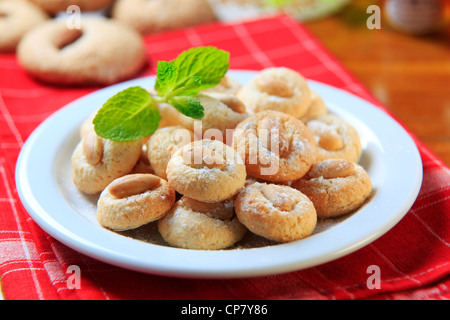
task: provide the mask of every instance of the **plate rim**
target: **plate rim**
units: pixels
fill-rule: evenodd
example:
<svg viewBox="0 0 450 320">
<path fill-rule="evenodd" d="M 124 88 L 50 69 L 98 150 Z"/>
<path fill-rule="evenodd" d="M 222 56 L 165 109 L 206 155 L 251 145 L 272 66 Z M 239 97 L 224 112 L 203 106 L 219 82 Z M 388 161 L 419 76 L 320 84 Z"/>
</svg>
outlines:
<svg viewBox="0 0 450 320">
<path fill-rule="evenodd" d="M 410 209 L 419 193 L 423 176 L 423 168 L 420 154 L 412 138 L 398 122 L 378 107 L 360 97 L 342 89 L 324 83 L 307 79 L 313 87 L 321 87 L 350 99 L 355 99 L 369 107 L 375 113 L 394 124 L 395 129 L 402 134 L 402 139 L 406 139 L 412 148 L 409 152 L 415 168 L 420 169 L 415 171 L 414 183 L 408 191 L 409 195 L 407 199 L 403 199 L 402 207 L 383 225 L 382 229 L 370 232 L 368 236 L 359 239 L 340 246 L 339 250 L 321 256 L 314 255 L 307 261 L 295 259 L 289 259 L 283 264 L 272 263 L 268 260 L 264 265 L 256 266 L 240 265 L 226 268 L 222 267 L 212 269 L 198 266 L 198 262 L 188 259 L 204 259 L 205 255 L 214 259 L 222 261 L 224 256 L 228 259 L 230 255 L 239 257 L 245 253 L 251 253 L 257 250 L 265 250 L 268 254 L 275 250 L 289 253 L 292 247 L 304 247 L 316 239 L 314 235 L 299 242 L 281 244 L 271 247 L 213 251 L 193 250 L 159 246 L 124 237 L 105 229 L 100 233 L 109 239 L 113 235 L 113 240 L 121 236 L 120 245 L 132 244 L 136 247 L 132 254 L 125 255 L 112 248 L 103 246 L 84 238 L 62 226 L 60 222 L 43 208 L 39 202 L 33 195 L 25 168 L 29 161 L 30 153 L 38 140 L 58 118 L 70 112 L 77 105 L 104 93 L 116 90 L 154 79 L 153 75 L 123 82 L 94 91 L 67 104 L 56 111 L 36 127 L 25 142 L 20 152 L 16 163 L 15 178 L 18 195 L 27 212 L 42 229 L 56 239 L 74 250 L 98 260 L 127 269 L 151 274 L 189 278 L 238 278 L 271 275 L 300 270 L 332 261 L 356 251 L 376 240 L 395 226 Z M 154 246 L 152 251 L 165 254 L 170 255 L 173 251 L 192 263 L 181 267 L 176 267 L 171 259 L 169 264 L 151 262 L 134 255 L 149 245 Z M 255 75 L 257 71 L 233 69 L 228 72 L 232 77 L 243 73 L 248 77 Z M 97 232 L 99 227 L 91 225 Z"/>
</svg>

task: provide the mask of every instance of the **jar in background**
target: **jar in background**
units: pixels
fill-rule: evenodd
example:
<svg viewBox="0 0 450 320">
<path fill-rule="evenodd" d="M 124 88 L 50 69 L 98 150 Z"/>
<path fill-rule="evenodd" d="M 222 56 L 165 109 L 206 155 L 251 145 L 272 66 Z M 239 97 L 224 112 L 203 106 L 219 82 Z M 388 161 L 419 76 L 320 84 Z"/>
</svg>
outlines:
<svg viewBox="0 0 450 320">
<path fill-rule="evenodd" d="M 382 0 L 382 11 L 386 22 L 394 29 L 406 33 L 416 35 L 422 35 L 434 32 L 444 27 L 443 25 L 445 21 L 445 12 L 446 8 L 449 4 L 449 0 Z"/>
</svg>

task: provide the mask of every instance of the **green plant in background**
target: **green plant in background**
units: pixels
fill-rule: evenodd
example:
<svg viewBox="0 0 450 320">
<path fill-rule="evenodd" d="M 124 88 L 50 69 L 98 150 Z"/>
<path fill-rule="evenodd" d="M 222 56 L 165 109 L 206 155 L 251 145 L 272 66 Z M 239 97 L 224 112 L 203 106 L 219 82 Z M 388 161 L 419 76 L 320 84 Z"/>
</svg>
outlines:
<svg viewBox="0 0 450 320">
<path fill-rule="evenodd" d="M 265 0 L 265 3 L 267 6 L 278 7 L 282 6 L 286 4 L 298 2 L 300 0 Z M 318 2 L 338 2 L 335 0 L 318 0 L 320 1 L 315 1 Z"/>
<path fill-rule="evenodd" d="M 350 2 L 350 0 L 264 0 L 264 5 L 269 8 L 280 10 L 288 14 L 301 21 L 304 21 L 316 19 L 327 16 L 336 12 L 344 6 Z"/>
</svg>

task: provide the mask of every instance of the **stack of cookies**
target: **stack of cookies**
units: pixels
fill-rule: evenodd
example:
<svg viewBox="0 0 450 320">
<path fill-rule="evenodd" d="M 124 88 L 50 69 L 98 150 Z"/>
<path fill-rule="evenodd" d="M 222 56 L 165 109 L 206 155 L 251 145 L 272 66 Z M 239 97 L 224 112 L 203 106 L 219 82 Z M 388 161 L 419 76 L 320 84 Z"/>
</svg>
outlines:
<svg viewBox="0 0 450 320">
<path fill-rule="evenodd" d="M 361 143 L 359 134 L 352 125 L 330 112 L 321 97 L 310 89 L 306 80 L 298 72 L 285 68 L 271 68 L 260 71 L 249 83 L 240 84 L 227 75 L 217 87 L 203 91 L 197 97 L 206 111 L 201 122 L 187 117 L 168 104 L 159 105 L 162 121 L 159 129 L 151 136 L 138 141 L 126 142 L 113 142 L 96 136 L 90 117 L 80 130 L 81 140 L 74 153 L 72 160 L 74 184 L 84 193 L 99 194 L 97 206 L 97 218 L 101 226 L 115 231 L 130 230 L 153 222 L 167 245 L 188 249 L 215 250 L 235 247 L 248 232 L 276 243 L 282 243 L 300 240 L 311 235 L 315 229 L 318 219 L 333 218 L 353 212 L 362 206 L 371 193 L 372 187 L 368 173 L 358 164 L 361 154 Z"/>
</svg>

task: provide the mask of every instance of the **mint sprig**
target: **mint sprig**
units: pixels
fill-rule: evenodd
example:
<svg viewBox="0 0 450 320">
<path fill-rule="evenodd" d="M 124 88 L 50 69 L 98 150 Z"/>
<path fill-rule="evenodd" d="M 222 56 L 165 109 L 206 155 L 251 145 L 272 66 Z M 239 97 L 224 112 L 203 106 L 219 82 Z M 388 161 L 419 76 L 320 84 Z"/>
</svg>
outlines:
<svg viewBox="0 0 450 320">
<path fill-rule="evenodd" d="M 218 85 L 229 69 L 229 53 L 214 47 L 196 47 L 183 52 L 174 61 L 158 61 L 155 85 L 156 96 L 152 97 L 148 91 L 140 87 L 134 87 L 123 90 L 109 99 L 98 112 L 93 121 L 95 131 L 101 137 L 115 141 L 132 141 L 151 135 L 158 128 L 161 117 L 158 110 L 157 103 L 166 103 L 170 104 L 183 114 L 194 119 L 202 119 L 204 115 L 204 108 L 195 96 L 201 91 Z"/>
<path fill-rule="evenodd" d="M 114 141 L 133 141 L 151 135 L 158 127 L 161 117 L 157 106 L 148 91 L 140 87 L 130 87 L 118 93 L 109 99 L 107 101 L 98 112 L 93 121 L 95 132 L 102 137 Z"/>
</svg>

